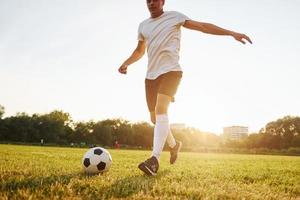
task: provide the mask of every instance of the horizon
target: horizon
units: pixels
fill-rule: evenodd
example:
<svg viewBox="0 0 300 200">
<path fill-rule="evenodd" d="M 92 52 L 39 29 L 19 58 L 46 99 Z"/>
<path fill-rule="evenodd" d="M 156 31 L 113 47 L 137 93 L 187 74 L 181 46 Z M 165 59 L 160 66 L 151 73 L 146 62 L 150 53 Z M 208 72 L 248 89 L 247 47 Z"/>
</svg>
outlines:
<svg viewBox="0 0 300 200">
<path fill-rule="evenodd" d="M 154 126 L 151 122 L 143 120 L 135 121 L 130 120 L 123 118 L 106 118 L 100 119 L 80 120 L 74 120 L 70 113 L 62 110 L 55 110 L 45 113 L 31 113 L 31 114 L 24 112 L 18 112 L 14 115 L 9 115 L 11 116 L 6 115 L 6 113 L 3 114 L 4 118 L 7 118 L 16 116 L 20 114 L 25 114 L 31 117 L 34 115 L 43 115 L 48 114 L 54 111 L 60 111 L 69 114 L 72 121 L 73 122 L 77 123 L 81 122 L 85 123 L 90 122 L 99 122 L 107 120 L 123 120 L 129 122 L 130 124 L 141 123 L 145 122 L 153 126 Z M 214 132 L 206 130 L 203 130 L 198 127 L 191 126 L 187 124 L 179 122 L 174 122 L 169 124 L 171 125 L 169 126 L 181 126 L 184 128 L 194 128 L 203 133 L 210 134 L 214 134 L 220 136 L 222 136 L 224 133 L 223 129 L 225 128 L 234 127 L 246 127 L 248 130 L 248 135 L 253 134 L 259 133 L 259 131 L 255 132 L 250 132 L 248 126 L 244 126 L 236 124 L 232 124 L 227 126 L 222 127 L 222 132 Z M 284 116 L 279 119 L 281 119 L 288 116 Z M 277 119 L 275 119 L 271 122 L 279 120 Z M 265 126 L 264 126 L 260 129 L 265 128 Z M 294 117 L 296 116 L 292 116 L 290 117 Z M 0 105 L 0 106 L 4 106 L 2 105 Z"/>
</svg>

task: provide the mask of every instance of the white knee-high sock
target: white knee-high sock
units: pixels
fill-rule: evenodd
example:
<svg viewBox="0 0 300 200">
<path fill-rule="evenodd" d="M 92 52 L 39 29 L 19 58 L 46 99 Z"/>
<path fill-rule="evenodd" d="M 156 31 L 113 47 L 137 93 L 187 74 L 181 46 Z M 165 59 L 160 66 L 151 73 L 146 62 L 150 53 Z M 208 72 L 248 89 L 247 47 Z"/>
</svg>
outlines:
<svg viewBox="0 0 300 200">
<path fill-rule="evenodd" d="M 170 128 L 169 127 L 168 115 L 166 114 L 162 114 L 160 115 L 156 115 L 156 123 L 154 128 L 154 132 L 153 149 L 152 156 L 154 156 L 159 160 L 160 155 L 162 151 L 167 137 L 169 133 Z"/>
<path fill-rule="evenodd" d="M 174 137 L 171 131 L 171 130 L 170 128 L 169 133 L 167 137 L 167 142 L 169 147 L 173 148 L 176 144 L 175 138 Z"/>
</svg>

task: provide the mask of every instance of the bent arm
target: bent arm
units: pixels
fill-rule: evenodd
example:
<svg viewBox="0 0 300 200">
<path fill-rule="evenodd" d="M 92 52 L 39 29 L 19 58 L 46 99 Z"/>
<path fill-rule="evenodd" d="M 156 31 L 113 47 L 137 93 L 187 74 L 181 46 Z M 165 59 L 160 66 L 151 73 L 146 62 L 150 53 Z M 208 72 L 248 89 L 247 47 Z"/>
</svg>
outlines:
<svg viewBox="0 0 300 200">
<path fill-rule="evenodd" d="M 143 41 L 138 41 L 138 44 L 136 48 L 133 52 L 131 56 L 126 60 L 125 61 L 122 65 L 129 65 L 137 61 L 142 57 L 143 57 L 143 56 L 145 52 L 145 42 Z"/>
<path fill-rule="evenodd" d="M 145 42 L 143 41 L 138 41 L 138 44 L 136 48 L 128 59 L 124 61 L 122 65 L 119 67 L 118 71 L 123 74 L 126 74 L 127 72 L 127 70 L 128 66 L 137 61 L 144 55 L 145 51 Z"/>
<path fill-rule="evenodd" d="M 245 41 L 242 40 L 245 39 L 250 43 L 252 43 L 252 42 L 249 37 L 244 34 L 239 33 L 229 30 L 219 27 L 213 24 L 209 23 L 200 22 L 192 20 L 186 20 L 183 26 L 188 29 L 200 31 L 204 33 L 216 35 L 226 35 L 234 37 L 236 40 L 241 42 L 245 44 Z"/>
</svg>

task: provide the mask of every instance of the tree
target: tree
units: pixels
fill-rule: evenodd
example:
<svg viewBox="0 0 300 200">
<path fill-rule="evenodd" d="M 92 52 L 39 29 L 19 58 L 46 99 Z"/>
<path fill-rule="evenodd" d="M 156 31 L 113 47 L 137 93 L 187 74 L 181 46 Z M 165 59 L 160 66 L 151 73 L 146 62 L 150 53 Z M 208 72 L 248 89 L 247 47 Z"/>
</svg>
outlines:
<svg viewBox="0 0 300 200">
<path fill-rule="evenodd" d="M 134 143 L 133 142 L 134 146 L 136 146 L 141 147 L 149 149 L 152 147 L 153 141 L 153 128 L 155 128 L 148 123 L 144 122 L 139 122 L 141 123 L 136 123 L 134 124 L 130 127 L 124 127 L 124 125 L 122 129 L 124 133 L 126 129 L 130 128 L 132 132 L 131 133 L 130 135 L 132 136 Z M 123 139 L 122 138 L 123 142 L 127 138 L 123 137 L 122 137 Z M 125 134 L 120 134 L 123 135 Z"/>
<path fill-rule="evenodd" d="M 82 143 L 82 142 L 87 143 L 93 143 L 93 131 L 95 124 L 95 123 L 91 121 L 89 122 L 79 122 L 75 124 L 75 127 L 73 133 L 70 138 L 71 142 Z"/>
<path fill-rule="evenodd" d="M 96 144 L 95 143 L 107 146 L 112 146 L 113 142 L 113 138 L 112 131 L 113 133 L 112 127 L 108 125 L 104 125 L 103 122 L 99 122 L 95 124 L 93 131 L 94 137 L 94 142 L 92 143 Z"/>
<path fill-rule="evenodd" d="M 279 149 L 283 148 L 287 148 L 291 147 L 295 145 L 295 139 L 300 133 L 300 117 L 285 116 L 285 117 L 279 119 L 275 121 L 273 121 L 269 123 L 265 126 L 264 133 L 268 138 L 268 142 L 267 147 L 271 148 L 275 148 Z M 297 141 L 296 144 L 297 146 Z"/>
<path fill-rule="evenodd" d="M 58 111 L 56 110 L 52 112 L 47 114 L 41 115 L 37 115 L 37 119 L 36 119 L 38 124 L 36 128 L 39 130 L 41 139 L 44 139 L 45 142 L 52 143 L 59 143 L 64 144 L 68 142 L 70 137 L 71 137 L 73 131 L 71 127 L 72 125 L 72 120 L 69 114 L 62 111 Z"/>
<path fill-rule="evenodd" d="M 30 139 L 30 138 L 32 135 L 33 130 L 31 117 L 25 113 L 19 113 L 15 116 L 10 117 L 3 120 L 2 120 L 4 123 L 4 131 L 3 136 L 4 134 L 4 140 L 10 141 L 27 142 L 31 142 Z"/>
</svg>

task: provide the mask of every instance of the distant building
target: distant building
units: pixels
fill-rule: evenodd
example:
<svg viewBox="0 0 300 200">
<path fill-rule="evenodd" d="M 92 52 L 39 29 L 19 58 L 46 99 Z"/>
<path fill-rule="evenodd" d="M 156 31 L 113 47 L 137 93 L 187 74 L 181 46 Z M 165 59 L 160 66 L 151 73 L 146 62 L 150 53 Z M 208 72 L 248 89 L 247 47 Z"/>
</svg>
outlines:
<svg viewBox="0 0 300 200">
<path fill-rule="evenodd" d="M 170 128 L 172 129 L 181 130 L 186 128 L 186 127 L 184 123 L 172 123 L 174 124 L 170 124 Z"/>
<path fill-rule="evenodd" d="M 223 130 L 223 136 L 225 140 L 239 140 L 247 136 L 248 136 L 248 127 L 244 126 L 232 126 L 228 127 L 224 127 Z"/>
</svg>

